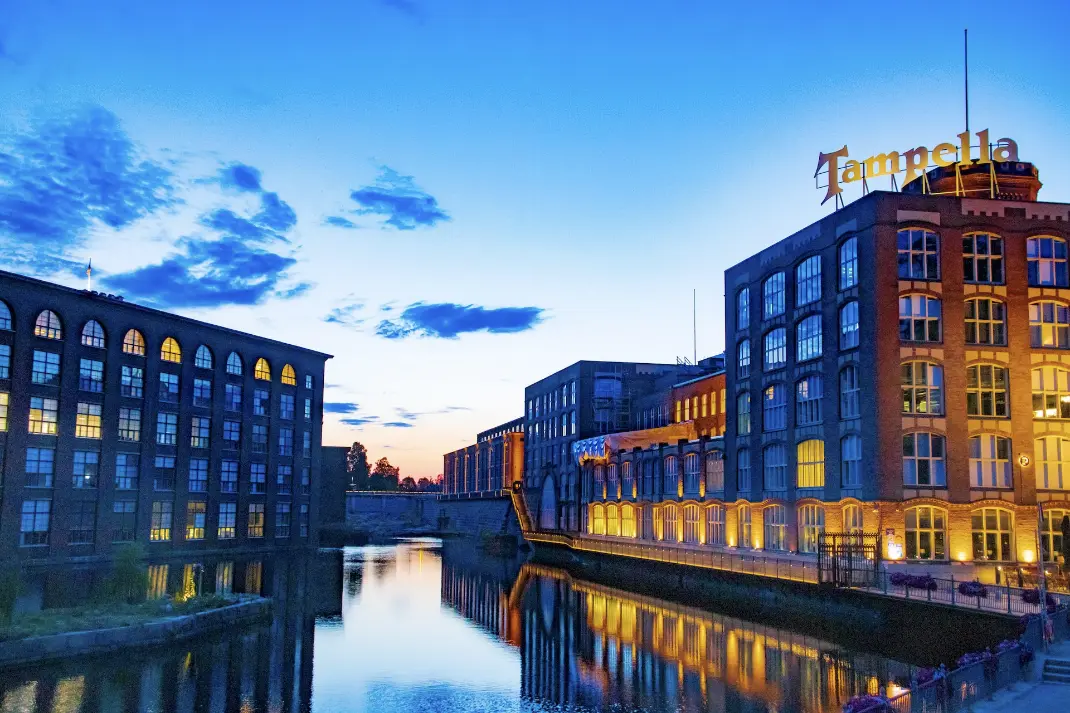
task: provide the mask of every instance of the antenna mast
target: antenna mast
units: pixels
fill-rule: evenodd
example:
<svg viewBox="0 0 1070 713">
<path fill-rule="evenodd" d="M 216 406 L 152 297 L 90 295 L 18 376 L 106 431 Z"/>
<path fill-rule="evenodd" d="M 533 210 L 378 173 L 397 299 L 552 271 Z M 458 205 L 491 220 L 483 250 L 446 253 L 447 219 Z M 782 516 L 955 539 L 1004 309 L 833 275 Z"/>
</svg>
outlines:
<svg viewBox="0 0 1070 713">
<path fill-rule="evenodd" d="M 697 357 L 697 288 L 693 288 L 693 354 L 694 364 L 698 364 Z"/>
<path fill-rule="evenodd" d="M 969 96 L 968 73 L 968 29 L 964 29 L 964 73 L 965 107 L 965 125 L 966 133 L 969 134 Z"/>
</svg>

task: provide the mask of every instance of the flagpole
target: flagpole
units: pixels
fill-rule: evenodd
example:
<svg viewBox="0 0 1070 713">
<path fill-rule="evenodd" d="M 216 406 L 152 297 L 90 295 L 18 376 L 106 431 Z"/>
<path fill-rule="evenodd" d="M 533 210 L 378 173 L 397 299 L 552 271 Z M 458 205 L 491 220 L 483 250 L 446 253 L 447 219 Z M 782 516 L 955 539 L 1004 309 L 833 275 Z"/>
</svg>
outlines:
<svg viewBox="0 0 1070 713">
<path fill-rule="evenodd" d="M 1043 504 L 1038 501 L 1037 508 L 1037 552 L 1038 574 L 1038 592 L 1040 611 L 1040 622 L 1043 650 L 1048 651 L 1047 629 L 1046 578 L 1043 553 Z"/>
</svg>

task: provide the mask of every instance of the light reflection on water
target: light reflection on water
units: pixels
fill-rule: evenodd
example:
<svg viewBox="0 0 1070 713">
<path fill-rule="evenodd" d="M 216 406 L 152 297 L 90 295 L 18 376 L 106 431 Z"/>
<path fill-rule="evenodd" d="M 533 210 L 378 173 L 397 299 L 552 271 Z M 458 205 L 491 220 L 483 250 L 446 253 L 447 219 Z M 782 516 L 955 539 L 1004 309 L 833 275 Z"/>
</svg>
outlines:
<svg viewBox="0 0 1070 713">
<path fill-rule="evenodd" d="M 818 639 L 577 580 L 556 568 L 484 557 L 475 548 L 416 539 L 393 546 L 367 546 L 320 558 L 315 565 L 266 562 L 264 590 L 277 598 L 273 622 L 165 649 L 73 661 L 26 670 L 0 672 L 0 713 L 202 713 L 406 713 L 650 711 L 806 712 L 836 711 L 853 692 L 887 690 L 888 682 L 908 675 L 905 666 L 877 656 L 853 653 Z"/>
</svg>

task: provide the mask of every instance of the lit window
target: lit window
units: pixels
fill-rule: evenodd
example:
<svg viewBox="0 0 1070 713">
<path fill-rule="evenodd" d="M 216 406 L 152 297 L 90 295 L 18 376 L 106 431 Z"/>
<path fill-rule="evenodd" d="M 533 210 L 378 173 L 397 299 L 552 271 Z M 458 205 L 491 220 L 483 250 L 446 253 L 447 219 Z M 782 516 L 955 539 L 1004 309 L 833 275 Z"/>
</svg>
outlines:
<svg viewBox="0 0 1070 713">
<path fill-rule="evenodd" d="M 797 354 L 796 361 L 801 362 L 820 357 L 823 351 L 822 338 L 823 334 L 822 327 L 822 320 L 820 315 L 811 315 L 799 322 L 796 328 L 797 335 L 796 340 Z"/>
<path fill-rule="evenodd" d="M 820 375 L 811 375 L 796 383 L 796 425 L 799 426 L 816 424 L 822 421 L 823 381 Z"/>
<path fill-rule="evenodd" d="M 236 503 L 231 502 L 229 503 L 220 503 L 218 515 L 217 538 L 218 540 L 234 539 L 236 532 Z"/>
<path fill-rule="evenodd" d="M 987 364 L 969 366 L 967 370 L 967 414 L 973 416 L 1008 417 L 1007 394 L 1007 370 L 1003 367 Z"/>
<path fill-rule="evenodd" d="M 21 513 L 20 532 L 20 546 L 47 546 L 50 527 L 50 521 L 51 501 L 46 499 L 23 500 Z"/>
<path fill-rule="evenodd" d="M 767 333 L 764 338 L 764 369 L 767 371 L 782 368 L 786 363 L 787 345 L 786 328 L 777 328 Z"/>
<path fill-rule="evenodd" d="M 9 395 L 9 394 L 5 392 L 0 392 L 0 432 L 6 432 L 8 429 Z"/>
<path fill-rule="evenodd" d="M 195 353 L 195 366 L 199 368 L 209 369 L 213 369 L 213 358 L 211 350 L 206 345 L 200 345 Z"/>
<path fill-rule="evenodd" d="M 1003 284 L 1004 280 L 1003 255 L 1003 241 L 1000 237 L 984 233 L 968 234 L 963 237 L 963 251 L 964 281 L 973 283 L 992 284 Z"/>
<path fill-rule="evenodd" d="M 173 503 L 169 501 L 154 501 L 152 507 L 150 534 L 150 541 L 169 541 L 171 536 L 173 513 Z"/>
<path fill-rule="evenodd" d="M 739 344 L 737 348 L 737 378 L 747 378 L 749 374 L 751 359 L 750 339 L 744 339 Z"/>
<path fill-rule="evenodd" d="M 824 442 L 816 439 L 812 439 L 801 442 L 797 445 L 797 488 L 823 488 L 825 484 L 825 465 Z"/>
<path fill-rule="evenodd" d="M 1031 346 L 1042 348 L 1051 348 L 1066 349 L 1070 348 L 1070 308 L 1063 304 L 1051 301 L 1032 302 L 1029 306 Z"/>
<path fill-rule="evenodd" d="M 144 337 L 137 329 L 129 329 L 124 336 L 122 346 L 122 351 L 127 354 L 138 356 L 145 356 L 146 352 L 146 346 Z"/>
<path fill-rule="evenodd" d="M 174 446 L 177 442 L 177 431 L 178 415 L 174 413 L 159 412 L 157 416 L 157 426 L 156 441 L 158 445 L 167 445 Z"/>
<path fill-rule="evenodd" d="M 81 342 L 84 346 L 101 349 L 105 348 L 105 338 L 103 329 L 99 323 L 94 320 L 90 320 L 84 325 L 81 336 Z"/>
<path fill-rule="evenodd" d="M 708 497 L 712 493 L 719 492 L 724 490 L 724 459 L 721 451 L 712 451 L 706 455 L 705 460 L 706 473 L 705 471 L 706 493 Z"/>
<path fill-rule="evenodd" d="M 787 398 L 786 389 L 783 384 L 772 384 L 763 390 L 763 430 L 767 432 L 772 431 L 787 429 Z"/>
<path fill-rule="evenodd" d="M 9 306 L 0 299 L 0 330 L 8 331 L 12 330 L 12 315 Z"/>
<path fill-rule="evenodd" d="M 31 378 L 32 383 L 41 385 L 54 386 L 59 386 L 60 358 L 60 354 L 34 350 L 33 355 Z"/>
<path fill-rule="evenodd" d="M 1013 559 L 1013 552 L 1011 546 L 1012 516 L 1009 511 L 998 508 L 985 508 L 974 511 L 971 515 L 973 550 L 973 560 L 1006 561 Z"/>
<path fill-rule="evenodd" d="M 29 422 L 29 434 L 56 435 L 58 423 L 58 400 L 39 397 L 31 397 L 30 401 Z"/>
<path fill-rule="evenodd" d="M 102 408 L 100 404 L 85 403 L 81 402 L 77 404 L 75 437 L 79 438 L 96 439 L 101 438 L 101 416 Z"/>
<path fill-rule="evenodd" d="M 821 261 L 820 256 L 816 255 L 806 259 L 796 267 L 796 298 L 795 303 L 797 307 L 818 301 L 821 297 Z"/>
<path fill-rule="evenodd" d="M 900 279 L 913 280 L 940 280 L 939 255 L 939 240 L 937 235 L 930 231 L 922 229 L 906 229 L 898 231 L 898 275 Z"/>
<path fill-rule="evenodd" d="M 901 364 L 901 386 L 903 403 L 902 412 L 907 414 L 930 415 L 940 415 L 944 412 L 943 389 L 943 366 L 926 362 L 916 361 Z"/>
<path fill-rule="evenodd" d="M 161 347 L 161 353 L 160 358 L 164 361 L 174 363 L 181 363 L 181 350 L 178 343 L 174 338 L 168 337 L 164 341 Z"/>
<path fill-rule="evenodd" d="M 312 375 L 305 375 L 305 389 L 309 390 L 313 389 L 313 379 Z M 563 390 L 567 387 L 562 386 Z"/>
<path fill-rule="evenodd" d="M 939 299 L 915 294 L 900 297 L 899 302 L 900 308 L 899 320 L 900 340 L 905 341 L 928 342 L 941 342 L 941 303 Z"/>
<path fill-rule="evenodd" d="M 965 340 L 967 344 L 980 345 L 1005 346 L 1007 342 L 1005 315 L 1005 306 L 1003 302 L 989 298 L 976 298 L 965 301 Z"/>
<path fill-rule="evenodd" d="M 140 437 L 141 415 L 140 409 L 134 408 L 120 408 L 119 412 L 118 439 L 122 441 L 137 442 Z"/>
<path fill-rule="evenodd" d="M 706 532 L 705 543 L 709 545 L 725 545 L 725 509 L 723 505 L 717 504 L 712 504 L 706 507 Z"/>
<path fill-rule="evenodd" d="M 764 448 L 762 453 L 763 461 L 763 486 L 765 490 L 774 490 L 778 491 L 787 489 L 787 450 L 783 444 L 772 444 Z"/>
<path fill-rule="evenodd" d="M 143 368 L 124 365 L 121 368 L 121 395 L 125 397 L 135 398 L 139 399 L 143 397 L 144 383 Z"/>
<path fill-rule="evenodd" d="M 1070 419 L 1070 371 L 1059 367 L 1049 366 L 1033 368 L 1031 372 L 1032 390 L 1032 406 L 1035 419 Z"/>
<path fill-rule="evenodd" d="M 839 325 L 840 329 L 839 344 L 841 350 L 845 350 L 855 348 L 859 346 L 859 307 L 857 301 L 852 300 L 844 304 L 839 311 Z"/>
<path fill-rule="evenodd" d="M 44 310 L 36 317 L 34 332 L 35 336 L 49 339 L 58 340 L 62 340 L 62 327 L 58 316 L 50 310 Z"/>
<path fill-rule="evenodd" d="M 763 516 L 765 536 L 764 549 L 774 551 L 783 551 L 787 549 L 787 532 L 786 509 L 783 505 L 773 505 L 763 508 Z"/>
<path fill-rule="evenodd" d="M 1045 508 L 1043 512 L 1041 539 L 1042 561 L 1053 562 L 1062 554 L 1064 545 L 1063 530 L 1063 525 L 1064 518 L 1070 517 L 1070 511 Z"/>
<path fill-rule="evenodd" d="M 1010 457 L 1010 442 L 1009 438 L 988 434 L 983 434 L 970 437 L 969 444 L 971 483 L 973 488 L 1007 488 L 1012 487 Z"/>
<path fill-rule="evenodd" d="M 249 505 L 248 512 L 247 537 L 252 538 L 260 538 L 264 537 L 264 524 L 265 520 L 264 513 L 264 503 L 254 503 Z"/>
<path fill-rule="evenodd" d="M 751 400 L 749 392 L 745 392 L 738 395 L 737 400 L 737 435 L 748 435 L 751 431 Z"/>
<path fill-rule="evenodd" d="M 859 372 L 857 366 L 849 365 L 840 371 L 840 419 L 860 418 L 860 395 Z"/>
<path fill-rule="evenodd" d="M 749 450 L 744 448 L 737 451 L 737 491 L 740 496 L 745 496 L 750 493 L 752 489 L 751 462 Z"/>
<path fill-rule="evenodd" d="M 241 359 L 237 353 L 231 352 L 228 357 L 226 364 L 226 372 L 231 375 L 241 376 L 243 372 L 243 368 Z"/>
<path fill-rule="evenodd" d="M 929 506 L 915 506 L 907 509 L 905 513 L 905 555 L 907 559 L 928 560 L 946 560 L 946 512 L 940 508 Z"/>
<path fill-rule="evenodd" d="M 803 553 L 817 553 L 819 536 L 825 530 L 825 515 L 824 508 L 817 505 L 810 504 L 799 507 L 798 512 L 799 551 Z"/>
<path fill-rule="evenodd" d="M 1055 237 L 1044 236 L 1027 239 L 1028 278 L 1030 286 L 1044 286 L 1065 287 L 1069 286 L 1067 263 L 1067 246 L 1066 241 Z"/>
<path fill-rule="evenodd" d="M 73 471 L 72 484 L 74 488 L 96 488 L 99 474 L 99 451 L 81 451 L 75 450 L 73 454 Z"/>
<path fill-rule="evenodd" d="M 903 434 L 903 470 L 905 486 L 942 487 L 946 486 L 945 467 L 945 440 L 943 436 L 926 432 Z"/>
<path fill-rule="evenodd" d="M 863 532 L 863 515 L 862 508 L 858 505 L 850 504 L 845 506 L 842 511 L 843 525 L 843 531 L 848 533 Z"/>
<path fill-rule="evenodd" d="M 737 293 L 737 329 L 742 329 L 748 327 L 750 322 L 749 309 L 750 305 L 749 292 L 749 288 L 744 288 Z"/>
<path fill-rule="evenodd" d="M 841 454 L 841 482 L 843 488 L 856 488 L 861 486 L 862 438 L 856 434 L 848 434 L 840 440 Z"/>
<path fill-rule="evenodd" d="M 1035 473 L 1036 477 L 1036 486 L 1038 490 L 1054 490 L 1065 491 L 1070 490 L 1070 439 L 1059 436 L 1045 436 L 1035 439 L 1034 444 L 1035 455 L 1037 460 Z"/>
<path fill-rule="evenodd" d="M 750 506 L 743 505 L 737 508 L 737 526 L 738 546 L 748 548 L 752 547 L 752 512 Z"/>
<path fill-rule="evenodd" d="M 260 358 L 255 362 L 254 372 L 254 376 L 256 380 L 270 381 L 271 377 L 270 368 L 268 363 L 264 358 Z"/>
<path fill-rule="evenodd" d="M 843 242 L 839 248 L 839 289 L 844 290 L 858 285 L 858 261 L 857 238 L 851 237 Z"/>
<path fill-rule="evenodd" d="M 210 448 L 210 425 L 211 421 L 209 417 L 195 416 L 191 418 L 191 447 L 196 448 Z"/>
<path fill-rule="evenodd" d="M 701 511 L 698 505 L 692 504 L 686 504 L 682 507 L 683 517 L 683 536 L 682 541 L 687 544 L 698 544 L 700 540 L 701 524 Z"/>
<path fill-rule="evenodd" d="M 104 366 L 103 362 L 83 358 L 80 360 L 79 385 L 79 390 L 95 393 L 99 393 L 103 391 L 104 376 Z"/>
<path fill-rule="evenodd" d="M 200 540 L 204 539 L 204 535 L 206 522 L 206 503 L 199 501 L 192 501 L 187 503 L 186 533 L 185 540 Z"/>
<path fill-rule="evenodd" d="M 768 319 L 784 313 L 785 309 L 785 276 L 783 272 L 778 272 L 767 279 L 763 284 L 763 319 Z"/>
<path fill-rule="evenodd" d="M 286 385 L 296 386 L 297 381 L 295 372 L 293 368 L 290 364 L 285 364 L 281 373 L 281 382 Z"/>
<path fill-rule="evenodd" d="M 0 344 L 0 379 L 10 379 L 10 371 L 11 349 L 10 345 L 4 344 Z"/>
</svg>

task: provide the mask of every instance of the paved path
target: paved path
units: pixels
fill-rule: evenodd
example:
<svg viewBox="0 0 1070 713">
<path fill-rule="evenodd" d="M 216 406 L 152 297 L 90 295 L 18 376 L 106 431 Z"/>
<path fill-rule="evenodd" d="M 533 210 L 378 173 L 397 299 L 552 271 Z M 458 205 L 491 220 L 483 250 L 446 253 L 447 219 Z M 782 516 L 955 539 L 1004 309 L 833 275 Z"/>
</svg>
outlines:
<svg viewBox="0 0 1070 713">
<path fill-rule="evenodd" d="M 1050 648 L 1048 652 L 1038 654 L 1035 666 L 1035 680 L 1019 682 L 996 693 L 990 701 L 982 701 L 974 704 L 971 710 L 975 713 L 1066 713 L 1070 708 L 1070 686 L 1052 683 L 1043 683 L 1041 679 L 1044 661 L 1048 656 L 1061 659 L 1070 659 L 1070 641 L 1061 641 Z"/>
</svg>

